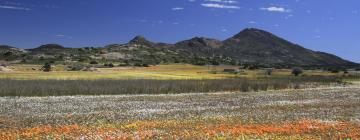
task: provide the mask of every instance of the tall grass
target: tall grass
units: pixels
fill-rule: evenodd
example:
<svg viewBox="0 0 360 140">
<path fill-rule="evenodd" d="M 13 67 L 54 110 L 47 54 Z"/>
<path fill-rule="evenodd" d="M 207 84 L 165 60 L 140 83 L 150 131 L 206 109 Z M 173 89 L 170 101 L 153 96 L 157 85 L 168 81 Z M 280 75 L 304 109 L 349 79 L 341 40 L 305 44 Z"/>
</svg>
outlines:
<svg viewBox="0 0 360 140">
<path fill-rule="evenodd" d="M 22 80 L 0 79 L 0 96 L 56 96 L 79 95 L 110 95 L 133 94 L 170 94 L 181 93 L 204 92 L 231 91 L 252 91 L 276 89 L 298 88 L 304 85 L 311 84 L 327 84 L 337 82 L 340 80 L 334 77 L 322 77 L 319 76 L 315 77 L 294 77 L 272 78 L 250 79 L 241 78 L 241 79 L 206 80 Z"/>
</svg>

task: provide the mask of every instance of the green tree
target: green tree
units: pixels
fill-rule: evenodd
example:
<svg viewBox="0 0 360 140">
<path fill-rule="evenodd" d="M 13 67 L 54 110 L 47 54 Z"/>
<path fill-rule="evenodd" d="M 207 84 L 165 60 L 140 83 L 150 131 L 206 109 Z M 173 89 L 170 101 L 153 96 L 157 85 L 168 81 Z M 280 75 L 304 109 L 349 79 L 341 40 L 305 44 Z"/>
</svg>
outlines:
<svg viewBox="0 0 360 140">
<path fill-rule="evenodd" d="M 293 68 L 292 73 L 293 75 L 298 76 L 303 73 L 303 70 L 300 68 Z"/>
<path fill-rule="evenodd" d="M 42 71 L 46 72 L 50 72 L 52 69 L 52 67 L 50 63 L 45 63 L 41 69 Z"/>
</svg>

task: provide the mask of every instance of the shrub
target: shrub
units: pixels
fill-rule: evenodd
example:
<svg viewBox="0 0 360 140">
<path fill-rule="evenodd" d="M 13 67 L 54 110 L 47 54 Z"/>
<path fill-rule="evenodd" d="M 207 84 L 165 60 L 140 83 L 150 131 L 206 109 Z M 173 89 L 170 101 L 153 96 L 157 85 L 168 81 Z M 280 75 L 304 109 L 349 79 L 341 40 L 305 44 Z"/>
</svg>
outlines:
<svg viewBox="0 0 360 140">
<path fill-rule="evenodd" d="M 331 73 L 339 73 L 341 71 L 337 69 L 333 69 L 332 68 Z"/>
<path fill-rule="evenodd" d="M 265 74 L 269 76 L 272 75 L 273 71 L 273 69 L 266 69 L 265 72 Z"/>
<path fill-rule="evenodd" d="M 360 71 L 360 68 L 356 68 L 355 71 Z"/>
<path fill-rule="evenodd" d="M 293 75 L 298 76 L 303 73 L 303 70 L 300 68 L 293 68 L 292 73 Z"/>
<path fill-rule="evenodd" d="M 215 70 L 213 70 L 208 73 L 212 74 L 217 74 L 217 71 Z"/>
<path fill-rule="evenodd" d="M 90 61 L 90 64 L 98 64 L 98 62 L 94 60 Z"/>
<path fill-rule="evenodd" d="M 41 69 L 42 71 L 46 72 L 50 72 L 52 69 L 52 67 L 50 63 L 45 63 Z"/>
<path fill-rule="evenodd" d="M 5 56 L 10 56 L 14 53 L 9 51 L 3 54 Z"/>
<path fill-rule="evenodd" d="M 75 64 L 73 65 L 72 65 L 68 67 L 68 71 L 80 71 L 85 69 L 87 67 L 81 64 Z"/>
<path fill-rule="evenodd" d="M 111 68 L 115 66 L 113 63 L 105 63 L 104 66 L 106 67 L 110 67 Z"/>
<path fill-rule="evenodd" d="M 216 65 L 217 66 L 221 64 L 219 62 L 214 60 L 215 61 L 211 61 L 211 65 Z"/>
<path fill-rule="evenodd" d="M 202 66 L 206 65 L 206 62 L 204 61 L 195 61 L 197 62 L 193 63 L 195 65 Z"/>
<path fill-rule="evenodd" d="M 238 62 L 234 60 L 233 59 L 230 63 L 230 65 L 236 66 L 237 64 L 238 66 Z"/>
<path fill-rule="evenodd" d="M 82 57 L 78 59 L 79 62 L 83 62 L 88 61 L 88 58 L 84 57 Z"/>
<path fill-rule="evenodd" d="M 131 65 L 127 63 L 126 63 L 122 63 L 117 66 L 123 67 Z"/>
<path fill-rule="evenodd" d="M 134 66 L 139 67 L 143 66 L 139 63 L 135 63 Z"/>
<path fill-rule="evenodd" d="M 259 69 L 259 65 L 255 64 L 244 64 L 241 66 L 245 69 L 254 70 Z"/>
<path fill-rule="evenodd" d="M 149 64 L 142 64 L 143 67 L 149 67 Z"/>
</svg>

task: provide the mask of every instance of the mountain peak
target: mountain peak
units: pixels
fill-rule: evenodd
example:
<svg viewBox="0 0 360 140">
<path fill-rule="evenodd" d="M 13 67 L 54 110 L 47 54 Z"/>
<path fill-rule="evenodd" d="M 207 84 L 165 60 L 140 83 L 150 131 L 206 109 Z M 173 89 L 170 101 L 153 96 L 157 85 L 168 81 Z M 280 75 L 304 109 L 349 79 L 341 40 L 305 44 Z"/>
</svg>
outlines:
<svg viewBox="0 0 360 140">
<path fill-rule="evenodd" d="M 147 40 L 144 36 L 139 35 L 137 36 L 130 41 L 129 44 L 146 45 L 144 46 L 152 46 L 155 44 L 152 42 Z"/>
<path fill-rule="evenodd" d="M 255 37 L 266 36 L 273 36 L 272 34 L 266 31 L 260 29 L 254 28 L 247 28 L 243 30 L 239 33 L 234 36 L 234 38 L 240 38 L 244 36 L 251 36 Z"/>
<path fill-rule="evenodd" d="M 46 45 L 41 45 L 40 47 L 33 49 L 36 50 L 59 50 L 64 49 L 66 48 L 58 44 L 44 44 Z"/>
<path fill-rule="evenodd" d="M 222 42 L 218 40 L 209 38 L 201 37 L 194 37 L 194 38 L 176 43 L 176 45 L 186 47 L 186 46 L 188 47 L 192 47 L 209 48 L 220 48 L 218 47 L 222 46 Z"/>
</svg>

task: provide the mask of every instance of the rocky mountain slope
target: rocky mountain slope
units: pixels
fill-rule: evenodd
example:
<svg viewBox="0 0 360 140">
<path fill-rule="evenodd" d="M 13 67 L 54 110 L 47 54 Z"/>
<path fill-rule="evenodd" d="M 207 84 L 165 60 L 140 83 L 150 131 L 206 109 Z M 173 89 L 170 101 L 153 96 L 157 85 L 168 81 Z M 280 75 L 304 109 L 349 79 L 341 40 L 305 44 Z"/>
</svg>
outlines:
<svg viewBox="0 0 360 140">
<path fill-rule="evenodd" d="M 89 47 L 79 48 L 66 48 L 60 45 L 54 44 L 43 45 L 34 49 L 23 50 L 4 45 L 0 46 L 0 60 L 5 60 L 9 61 L 16 60 L 22 60 L 21 63 L 40 63 L 45 61 L 62 62 L 88 62 L 92 61 L 121 63 L 132 64 L 138 63 L 142 64 L 177 63 L 188 63 L 201 65 L 208 64 L 256 65 L 266 67 L 282 67 L 305 66 L 321 67 L 334 66 L 340 66 L 345 67 L 359 65 L 331 54 L 310 50 L 281 38 L 269 32 L 253 28 L 248 28 L 230 38 L 223 41 L 201 37 L 197 37 L 187 40 L 178 42 L 174 44 L 158 43 L 152 42 L 141 36 L 137 36 L 128 43 L 124 44 L 114 44 L 108 45 L 102 48 Z"/>
</svg>

